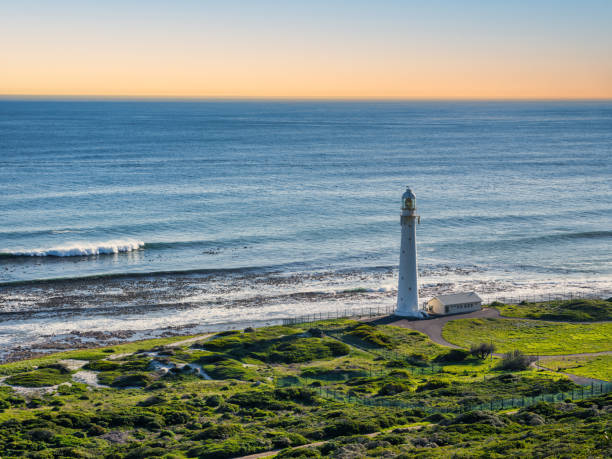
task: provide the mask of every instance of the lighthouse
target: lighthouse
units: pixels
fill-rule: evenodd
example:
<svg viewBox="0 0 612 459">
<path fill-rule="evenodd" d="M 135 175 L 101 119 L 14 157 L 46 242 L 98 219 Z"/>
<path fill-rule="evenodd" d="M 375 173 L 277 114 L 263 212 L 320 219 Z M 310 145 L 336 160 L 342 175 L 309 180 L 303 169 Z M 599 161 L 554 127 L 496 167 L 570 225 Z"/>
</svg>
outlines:
<svg viewBox="0 0 612 459">
<path fill-rule="evenodd" d="M 416 225 L 420 218 L 416 214 L 416 197 L 409 187 L 402 196 L 401 221 L 401 241 L 399 271 L 397 307 L 395 315 L 405 317 L 422 317 L 423 313 L 419 309 L 417 259 L 416 246 Z"/>
</svg>

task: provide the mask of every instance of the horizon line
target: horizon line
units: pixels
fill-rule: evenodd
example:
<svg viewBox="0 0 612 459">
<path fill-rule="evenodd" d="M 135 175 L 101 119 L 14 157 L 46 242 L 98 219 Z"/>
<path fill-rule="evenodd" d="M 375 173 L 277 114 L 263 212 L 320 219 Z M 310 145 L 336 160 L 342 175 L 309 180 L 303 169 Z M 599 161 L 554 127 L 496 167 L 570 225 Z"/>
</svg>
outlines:
<svg viewBox="0 0 612 459">
<path fill-rule="evenodd" d="M 350 96 L 332 97 L 315 96 L 309 97 L 277 96 L 194 96 L 148 95 L 116 95 L 94 94 L 0 94 L 0 100 L 48 100 L 85 101 L 89 100 L 126 101 L 191 101 L 195 102 L 202 101 L 348 101 L 370 101 L 374 102 L 413 101 L 466 101 L 481 102 L 491 101 L 507 102 L 550 101 L 603 102 L 612 101 L 612 96 L 608 97 L 488 97 L 392 97 L 379 97 L 375 96 L 355 97 Z"/>
</svg>

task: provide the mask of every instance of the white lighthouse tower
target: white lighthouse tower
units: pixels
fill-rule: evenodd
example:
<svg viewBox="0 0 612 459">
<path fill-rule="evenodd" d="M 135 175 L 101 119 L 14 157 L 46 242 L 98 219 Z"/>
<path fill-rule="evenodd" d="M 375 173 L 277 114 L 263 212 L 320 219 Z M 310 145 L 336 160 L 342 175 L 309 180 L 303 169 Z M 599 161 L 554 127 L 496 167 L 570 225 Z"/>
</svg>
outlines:
<svg viewBox="0 0 612 459">
<path fill-rule="evenodd" d="M 420 218 L 416 214 L 416 197 L 409 187 L 408 187 L 402 197 L 401 226 L 402 224 L 398 288 L 397 309 L 394 315 L 405 317 L 422 317 L 423 313 L 419 309 L 418 282 L 416 242 L 416 225 Z"/>
</svg>

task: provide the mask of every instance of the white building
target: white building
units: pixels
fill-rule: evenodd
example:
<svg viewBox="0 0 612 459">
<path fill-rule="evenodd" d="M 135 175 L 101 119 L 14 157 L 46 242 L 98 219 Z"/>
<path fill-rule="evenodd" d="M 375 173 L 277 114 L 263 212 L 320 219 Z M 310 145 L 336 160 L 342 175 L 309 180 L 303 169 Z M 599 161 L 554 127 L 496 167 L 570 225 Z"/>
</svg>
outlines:
<svg viewBox="0 0 612 459">
<path fill-rule="evenodd" d="M 482 308 L 482 299 L 474 292 L 469 292 L 467 293 L 462 293 L 443 295 L 439 295 L 427 302 L 427 312 L 434 314 L 441 315 L 464 313 L 479 310 Z"/>
<path fill-rule="evenodd" d="M 408 187 L 402 197 L 401 220 L 402 227 L 398 284 L 398 289 L 397 308 L 395 314 L 402 317 L 423 317 L 423 310 L 419 310 L 418 281 L 416 244 L 416 225 L 420 218 L 416 214 L 416 198 L 413 192 Z"/>
</svg>

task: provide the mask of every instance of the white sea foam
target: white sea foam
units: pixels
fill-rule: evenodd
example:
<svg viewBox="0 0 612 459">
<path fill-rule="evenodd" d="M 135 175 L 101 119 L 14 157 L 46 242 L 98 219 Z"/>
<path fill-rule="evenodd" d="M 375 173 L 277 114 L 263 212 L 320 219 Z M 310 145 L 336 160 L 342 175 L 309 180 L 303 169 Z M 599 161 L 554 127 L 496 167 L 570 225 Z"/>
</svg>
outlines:
<svg viewBox="0 0 612 459">
<path fill-rule="evenodd" d="M 45 257 L 50 256 L 55 257 L 88 256 L 106 254 L 113 254 L 129 252 L 143 248 L 145 244 L 143 241 L 135 240 L 111 240 L 103 242 L 85 242 L 47 248 L 41 248 L 32 250 L 10 251 L 6 253 L 15 256 Z"/>
</svg>

